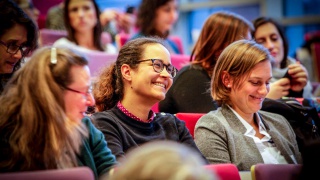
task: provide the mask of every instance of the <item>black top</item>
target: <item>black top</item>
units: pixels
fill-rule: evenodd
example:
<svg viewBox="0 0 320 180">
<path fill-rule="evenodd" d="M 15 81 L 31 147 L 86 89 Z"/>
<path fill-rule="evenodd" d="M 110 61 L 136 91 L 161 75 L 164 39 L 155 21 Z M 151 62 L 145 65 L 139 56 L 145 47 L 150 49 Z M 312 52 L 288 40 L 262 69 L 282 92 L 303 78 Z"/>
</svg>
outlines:
<svg viewBox="0 0 320 180">
<path fill-rule="evenodd" d="M 147 142 L 155 140 L 170 140 L 182 143 L 190 147 L 196 151 L 205 159 L 195 144 L 193 139 L 185 125 L 184 121 L 177 119 L 174 115 L 165 113 L 157 113 L 152 122 L 150 123 L 140 122 L 131 118 L 125 114 L 116 106 L 111 109 L 106 111 L 94 113 L 92 116 L 98 129 L 102 131 L 108 143 L 108 146 L 111 150 L 114 155 L 118 158 L 124 156 L 130 149 L 138 146 Z"/>
<path fill-rule="evenodd" d="M 199 65 L 187 65 L 180 70 L 177 75 L 174 79 L 172 87 L 168 91 L 164 100 L 159 103 L 159 108 L 160 112 L 165 112 L 174 114 L 179 112 L 202 113 L 208 113 L 209 111 L 217 109 L 217 105 L 215 101 L 211 98 L 210 85 L 211 79 L 205 70 Z"/>
</svg>

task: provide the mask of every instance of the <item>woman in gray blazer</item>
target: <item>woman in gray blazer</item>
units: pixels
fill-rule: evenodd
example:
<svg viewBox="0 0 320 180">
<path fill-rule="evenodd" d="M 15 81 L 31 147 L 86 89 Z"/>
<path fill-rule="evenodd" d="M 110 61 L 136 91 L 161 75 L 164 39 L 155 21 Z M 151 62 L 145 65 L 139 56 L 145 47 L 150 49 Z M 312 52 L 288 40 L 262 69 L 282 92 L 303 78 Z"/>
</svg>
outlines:
<svg viewBox="0 0 320 180">
<path fill-rule="evenodd" d="M 277 114 L 260 111 L 263 101 L 269 91 L 269 82 L 272 77 L 271 63 L 272 59 L 267 49 L 253 41 L 241 40 L 233 43 L 224 49 L 218 60 L 212 75 L 211 86 L 211 94 L 214 100 L 218 102 L 221 107 L 205 115 L 197 122 L 195 132 L 195 141 L 200 150 L 210 163 L 232 163 L 236 165 L 240 171 L 249 171 L 251 166 L 258 163 L 279 164 L 292 164 L 301 163 L 301 156 L 296 141 L 294 132 L 287 120 L 283 117 Z"/>
</svg>

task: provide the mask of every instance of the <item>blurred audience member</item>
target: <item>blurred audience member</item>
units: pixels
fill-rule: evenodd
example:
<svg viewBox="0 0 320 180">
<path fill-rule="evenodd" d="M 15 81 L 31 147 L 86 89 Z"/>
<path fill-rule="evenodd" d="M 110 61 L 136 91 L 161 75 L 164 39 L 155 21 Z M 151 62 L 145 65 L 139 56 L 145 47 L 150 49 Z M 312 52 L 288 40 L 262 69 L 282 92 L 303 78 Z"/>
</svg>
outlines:
<svg viewBox="0 0 320 180">
<path fill-rule="evenodd" d="M 48 12 L 46 16 L 46 20 L 45 25 L 47 29 L 61 30 L 65 30 L 64 19 L 64 1 L 62 1 L 62 2 L 50 8 L 49 8 Z"/>
<path fill-rule="evenodd" d="M 16 3 L 17 3 L 20 8 L 33 20 L 36 25 L 38 24 L 38 20 L 40 13 L 40 12 L 33 4 L 32 0 L 12 0 Z"/>
<path fill-rule="evenodd" d="M 231 43 L 237 40 L 244 39 L 251 39 L 251 32 L 253 28 L 252 24 L 243 17 L 237 14 L 225 11 L 217 12 L 211 15 L 206 21 L 202 29 L 199 37 L 191 53 L 191 63 L 180 70 L 174 80 L 173 85 L 168 92 L 165 99 L 159 103 L 159 109 L 160 111 L 174 114 L 180 112 L 191 112 L 206 113 L 217 108 L 216 102 L 211 98 L 209 90 L 212 72 L 218 58 L 223 49 Z"/>
<path fill-rule="evenodd" d="M 261 44 L 269 50 L 274 59 L 274 62 L 272 70 L 273 72 L 273 79 L 271 80 L 270 91 L 267 97 L 271 99 L 278 99 L 285 96 L 290 97 L 300 97 L 309 98 L 313 97 L 312 94 L 312 88 L 311 84 L 308 80 L 308 73 L 305 67 L 294 59 L 288 56 L 288 43 L 283 30 L 281 26 L 274 19 L 266 17 L 259 17 L 253 21 L 255 29 L 253 36 L 257 43 Z"/>
<path fill-rule="evenodd" d="M 37 41 L 38 37 L 37 32 L 37 28 L 33 21 L 11 0 L 2 0 L 0 3 L 0 94 L 1 94 L 5 86 L 15 71 L 17 71 L 21 66 L 23 62 L 23 58 L 31 51 L 37 47 Z"/>
<path fill-rule="evenodd" d="M 212 75 L 211 86 L 211 92 L 212 98 L 216 100 L 221 107 L 202 116 L 198 121 L 195 128 L 195 141 L 200 150 L 210 163 L 214 164 L 221 163 L 232 163 L 237 165 L 239 171 L 249 171 L 252 165 L 259 163 L 272 164 L 294 164 L 301 163 L 301 156 L 298 147 L 295 134 L 288 121 L 282 116 L 277 114 L 261 111 L 262 103 L 269 91 L 269 82 L 272 77 L 272 72 L 271 63 L 272 57 L 267 49 L 253 41 L 244 40 L 240 40 L 231 44 L 223 50 L 217 61 Z"/>
<path fill-rule="evenodd" d="M 139 179 L 157 180 L 161 179 L 166 180 L 212 180 L 217 179 L 215 175 L 211 172 L 207 171 L 204 167 L 205 163 L 199 154 L 195 152 L 191 149 L 185 145 L 174 142 L 168 141 L 156 141 L 154 142 L 146 143 L 140 147 L 136 148 L 129 152 L 126 158 L 120 159 L 122 160 L 120 165 L 115 172 L 109 179 L 112 180 Z"/>
<path fill-rule="evenodd" d="M 170 53 L 179 54 L 183 53 L 179 51 L 178 46 L 175 42 L 169 39 L 170 31 L 178 19 L 179 14 L 178 11 L 178 0 L 159 0 L 155 1 L 149 0 L 142 0 L 142 1 L 138 9 L 137 19 L 136 22 L 137 28 L 139 28 L 139 32 L 130 39 L 133 39 L 144 36 L 157 36 L 161 38 L 165 39 L 165 41 L 168 45 L 168 49 Z"/>
<path fill-rule="evenodd" d="M 52 46 L 64 46 L 73 48 L 77 49 L 81 51 L 103 51 L 109 53 L 117 53 L 116 47 L 109 43 L 103 46 L 101 39 L 102 32 L 99 15 L 101 14 L 95 0 L 65 0 L 64 13 L 64 19 L 65 25 L 67 32 L 67 37 L 64 37 L 56 41 Z"/>
<path fill-rule="evenodd" d="M 103 11 L 102 11 L 100 15 L 99 14 L 101 26 L 103 30 L 103 31 L 108 32 L 111 36 L 114 43 L 115 37 L 115 35 L 121 32 L 130 33 L 132 33 L 132 30 L 134 26 L 135 20 L 135 16 L 134 12 L 123 13 L 116 10 L 113 10 L 107 9 Z M 64 2 L 62 2 L 50 8 L 46 17 L 46 28 L 49 29 L 61 30 L 65 30 L 64 17 Z M 112 25 L 114 24 L 111 22 L 113 22 L 117 25 Z"/>
<path fill-rule="evenodd" d="M 0 109 L 0 149 L 1 153 L 0 160 L 0 172 L 28 171 L 54 169 L 61 169 L 82 166 L 87 166 L 91 168 L 96 178 L 108 173 L 116 161 L 114 156 L 108 148 L 106 142 L 102 133 L 96 129 L 89 118 L 83 118 L 87 107 L 95 103 L 90 91 L 91 82 L 90 73 L 87 60 L 81 56 L 67 49 L 51 48 L 46 47 L 36 51 L 22 68 L 16 72 L 6 87 L 0 99 L 0 103 L 3 108 Z"/>
</svg>

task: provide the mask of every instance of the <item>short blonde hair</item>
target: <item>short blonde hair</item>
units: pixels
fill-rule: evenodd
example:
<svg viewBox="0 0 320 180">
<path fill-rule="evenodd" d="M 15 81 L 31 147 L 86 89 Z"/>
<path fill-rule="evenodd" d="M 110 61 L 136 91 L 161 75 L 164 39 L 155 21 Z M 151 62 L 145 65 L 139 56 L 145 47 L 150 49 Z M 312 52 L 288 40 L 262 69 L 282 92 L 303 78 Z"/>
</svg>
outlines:
<svg viewBox="0 0 320 180">
<path fill-rule="evenodd" d="M 155 141 L 144 144 L 132 150 L 132 151 L 128 153 L 125 159 L 121 159 L 122 164 L 118 167 L 114 174 L 110 176 L 110 180 L 142 179 L 147 180 L 159 179 L 174 180 L 178 179 L 181 180 L 207 180 L 216 179 L 213 173 L 208 171 L 204 167 L 205 163 L 201 156 L 188 147 L 182 144 L 176 142 L 170 141 Z"/>
<path fill-rule="evenodd" d="M 212 75 L 211 84 L 211 94 L 214 100 L 218 102 L 219 105 L 226 104 L 230 103 L 230 97 L 229 99 L 230 90 L 223 82 L 222 76 L 223 72 L 227 72 L 233 80 L 233 86 L 236 88 L 240 88 L 243 81 L 251 72 L 254 67 L 259 63 L 267 60 L 272 61 L 273 59 L 269 52 L 266 48 L 259 44 L 253 41 L 249 40 L 239 40 L 234 42 L 225 48 L 221 54 L 218 59 Z"/>
</svg>

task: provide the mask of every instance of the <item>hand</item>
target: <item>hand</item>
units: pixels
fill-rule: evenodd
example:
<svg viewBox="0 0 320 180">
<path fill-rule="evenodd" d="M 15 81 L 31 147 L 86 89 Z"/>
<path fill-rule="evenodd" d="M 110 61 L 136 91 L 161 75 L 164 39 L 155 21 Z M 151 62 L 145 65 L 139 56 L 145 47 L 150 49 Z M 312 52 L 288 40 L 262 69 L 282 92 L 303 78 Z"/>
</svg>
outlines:
<svg viewBox="0 0 320 180">
<path fill-rule="evenodd" d="M 278 99 L 289 94 L 290 84 L 290 80 L 287 78 L 282 78 L 270 84 L 270 90 L 266 97 L 272 99 Z"/>
<path fill-rule="evenodd" d="M 288 67 L 288 72 L 291 77 L 291 81 L 290 86 L 291 84 L 291 90 L 294 91 L 299 92 L 306 86 L 308 79 L 308 73 L 305 67 L 298 62 L 294 64 L 290 64 Z"/>
<path fill-rule="evenodd" d="M 122 29 L 125 33 L 130 34 L 131 32 L 131 31 L 135 24 L 136 20 L 136 16 L 133 14 L 125 13 L 123 14 L 118 14 L 118 16 L 116 18 L 117 23 L 118 27 L 118 28 L 119 33 Z"/>
<path fill-rule="evenodd" d="M 102 26 L 104 26 L 108 23 L 113 20 L 118 16 L 118 12 L 116 10 L 108 9 L 106 10 L 104 10 L 100 15 L 100 22 Z"/>
</svg>

